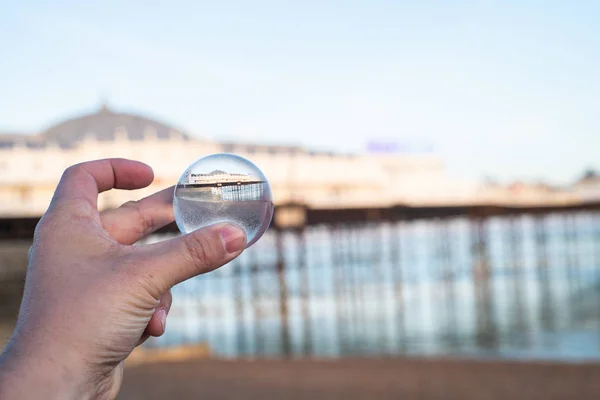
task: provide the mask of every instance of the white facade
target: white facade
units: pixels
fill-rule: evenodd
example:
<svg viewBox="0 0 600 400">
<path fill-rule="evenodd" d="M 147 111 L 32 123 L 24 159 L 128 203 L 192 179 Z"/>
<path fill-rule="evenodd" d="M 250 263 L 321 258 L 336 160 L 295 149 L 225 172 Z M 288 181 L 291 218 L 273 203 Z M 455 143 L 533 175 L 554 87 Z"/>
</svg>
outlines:
<svg viewBox="0 0 600 400">
<path fill-rule="evenodd" d="M 441 161 L 433 155 L 348 155 L 310 152 L 300 148 L 216 143 L 171 132 L 159 138 L 152 126 L 141 127 L 144 137 L 132 140 L 122 126 L 114 126 L 114 138 L 100 140 L 91 132 L 66 147 L 46 140 L 41 146 L 26 146 L 26 136 L 9 146 L 0 146 L 0 216 L 40 216 L 46 209 L 63 170 L 74 164 L 94 159 L 120 157 L 138 160 L 147 163 L 154 169 L 155 181 L 150 187 L 137 191 L 111 191 L 101 195 L 99 205 L 100 209 L 115 207 L 128 200 L 137 199 L 177 183 L 183 171 L 194 161 L 206 155 L 222 152 L 236 153 L 253 161 L 265 173 L 272 187 L 275 204 L 302 203 L 314 208 L 382 207 L 400 204 L 413 205 L 441 205 L 485 203 L 508 204 L 539 203 L 541 198 L 535 196 L 522 200 L 507 191 L 495 189 L 491 191 L 475 183 L 455 181 L 446 175 Z M 544 194 L 543 201 L 565 203 L 578 200 L 568 193 L 555 193 L 551 195 Z"/>
<path fill-rule="evenodd" d="M 257 178 L 252 176 L 241 174 L 230 173 L 206 174 L 194 174 L 188 173 L 182 183 L 185 184 L 207 184 L 220 183 L 243 182 L 256 182 Z"/>
</svg>

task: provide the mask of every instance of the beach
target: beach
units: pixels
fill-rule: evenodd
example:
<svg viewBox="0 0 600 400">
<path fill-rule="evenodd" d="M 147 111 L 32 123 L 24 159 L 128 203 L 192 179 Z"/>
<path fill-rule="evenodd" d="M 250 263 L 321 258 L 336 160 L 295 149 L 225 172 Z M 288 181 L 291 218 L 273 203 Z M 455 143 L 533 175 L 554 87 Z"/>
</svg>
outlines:
<svg viewBox="0 0 600 400">
<path fill-rule="evenodd" d="M 575 399 L 600 399 L 600 363 L 575 364 L 571 363 L 485 361 L 464 360 L 392 358 L 388 359 L 296 360 L 234 360 L 202 359 L 179 362 L 169 362 L 140 365 L 126 368 L 123 387 L 119 399 L 125 400 L 182 399 L 283 399 L 298 400 L 337 399 L 479 399 L 484 400 L 526 399 L 530 400 Z"/>
</svg>

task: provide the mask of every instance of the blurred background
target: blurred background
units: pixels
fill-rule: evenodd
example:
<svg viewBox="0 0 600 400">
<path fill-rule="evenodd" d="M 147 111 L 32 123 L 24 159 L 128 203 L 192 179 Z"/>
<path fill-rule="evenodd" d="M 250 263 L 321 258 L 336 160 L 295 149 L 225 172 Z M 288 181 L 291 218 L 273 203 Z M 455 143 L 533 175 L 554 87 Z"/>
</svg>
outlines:
<svg viewBox="0 0 600 400">
<path fill-rule="evenodd" d="M 127 157 L 151 164 L 157 178 L 149 188 L 132 193 L 115 191 L 101 195 L 100 208 L 109 209 L 175 184 L 186 167 L 201 156 L 221 152 L 240 154 L 256 163 L 270 180 L 276 207 L 272 225 L 261 240 L 228 266 L 175 287 L 165 336 L 151 340 L 133 354 L 126 373 L 122 398 L 276 398 L 597 398 L 600 393 L 600 137 L 597 122 L 600 91 L 600 5 L 596 2 L 526 1 L 521 2 L 265 1 L 174 1 L 0 2 L 0 341 L 4 345 L 15 323 L 33 231 L 64 169 L 77 162 L 106 157 Z M 142 242 L 160 241 L 179 233 L 172 224 Z"/>
</svg>

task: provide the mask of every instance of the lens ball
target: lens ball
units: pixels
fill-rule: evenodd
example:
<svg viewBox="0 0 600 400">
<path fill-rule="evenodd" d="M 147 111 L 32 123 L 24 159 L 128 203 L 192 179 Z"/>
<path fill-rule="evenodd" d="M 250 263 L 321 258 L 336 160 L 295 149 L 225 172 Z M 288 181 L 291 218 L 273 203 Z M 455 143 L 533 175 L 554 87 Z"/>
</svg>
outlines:
<svg viewBox="0 0 600 400">
<path fill-rule="evenodd" d="M 273 198 L 269 182 L 260 169 L 250 161 L 242 157 L 231 154 L 214 154 L 199 159 L 189 166 L 181 176 L 175 188 L 173 204 L 176 222 L 180 231 L 185 234 L 210 225 L 223 222 L 233 222 L 244 229 L 247 237 L 247 248 L 255 243 L 264 233 L 270 224 L 273 213 Z"/>
</svg>

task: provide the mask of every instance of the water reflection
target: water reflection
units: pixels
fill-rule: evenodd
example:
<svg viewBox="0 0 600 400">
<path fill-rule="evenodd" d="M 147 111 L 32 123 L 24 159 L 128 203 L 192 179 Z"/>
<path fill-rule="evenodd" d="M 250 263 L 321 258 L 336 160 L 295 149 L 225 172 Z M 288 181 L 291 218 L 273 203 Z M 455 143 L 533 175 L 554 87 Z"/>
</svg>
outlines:
<svg viewBox="0 0 600 400">
<path fill-rule="evenodd" d="M 174 301 L 167 334 L 147 345 L 165 346 L 188 342 L 207 341 L 214 352 L 227 356 L 251 355 L 286 356 L 316 355 L 323 356 L 423 354 L 569 359 L 600 358 L 600 218 L 591 212 L 574 214 L 480 219 L 461 219 L 370 224 L 341 224 L 316 226 L 293 232 L 270 231 L 241 257 L 222 269 L 179 285 L 173 290 Z"/>
</svg>

